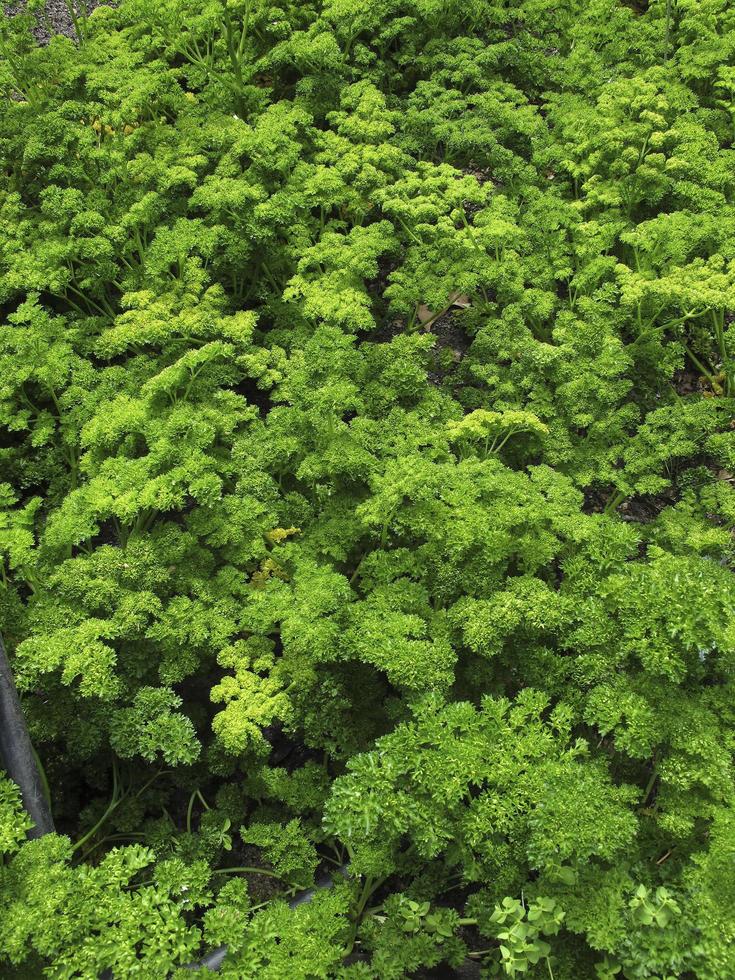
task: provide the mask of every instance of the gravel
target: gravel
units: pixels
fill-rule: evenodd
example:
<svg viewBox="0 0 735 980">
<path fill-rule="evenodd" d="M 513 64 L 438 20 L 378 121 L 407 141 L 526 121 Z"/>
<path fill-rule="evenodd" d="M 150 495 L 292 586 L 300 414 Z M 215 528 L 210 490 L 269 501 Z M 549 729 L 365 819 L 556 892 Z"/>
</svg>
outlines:
<svg viewBox="0 0 735 980">
<path fill-rule="evenodd" d="M 75 39 L 76 35 L 67 4 L 64 0 L 46 0 L 46 19 L 37 14 L 37 25 L 33 31 L 35 37 L 39 44 L 44 45 L 48 43 L 52 36 L 59 34 Z M 26 8 L 26 0 L 19 0 L 19 2 L 5 5 L 6 12 L 11 15 L 23 12 Z M 87 0 L 85 5 L 88 14 L 98 6 L 106 5 L 110 6 L 114 5 L 114 0 Z M 81 5 L 85 0 L 71 0 L 75 5 L 75 9 L 79 10 Z"/>
</svg>

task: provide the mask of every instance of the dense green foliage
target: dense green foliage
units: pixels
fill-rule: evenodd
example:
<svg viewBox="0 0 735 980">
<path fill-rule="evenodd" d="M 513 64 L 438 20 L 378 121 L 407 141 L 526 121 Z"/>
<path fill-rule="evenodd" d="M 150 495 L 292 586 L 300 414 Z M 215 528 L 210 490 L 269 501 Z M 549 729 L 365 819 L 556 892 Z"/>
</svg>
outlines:
<svg viewBox="0 0 735 980">
<path fill-rule="evenodd" d="M 16 787 L 0 774 L 0 972 L 3 977 L 193 977 L 181 967 L 224 942 L 224 978 L 396 980 L 474 960 L 486 976 L 595 980 L 735 977 L 735 548 L 735 7 L 725 0 L 282 0 L 125 0 L 79 20 L 79 44 L 58 36 L 44 49 L 31 41 L 31 15 L 0 18 L 0 625 L 47 782 L 58 832 L 30 842 Z M 289 898 L 344 862 L 350 873 L 291 909 Z"/>
</svg>

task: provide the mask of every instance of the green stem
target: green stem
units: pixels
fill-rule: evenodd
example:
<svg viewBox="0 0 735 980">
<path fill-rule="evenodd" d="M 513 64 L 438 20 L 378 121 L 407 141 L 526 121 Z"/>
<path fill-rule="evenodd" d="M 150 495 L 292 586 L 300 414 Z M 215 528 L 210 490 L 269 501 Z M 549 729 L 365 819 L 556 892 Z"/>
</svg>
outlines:
<svg viewBox="0 0 735 980">
<path fill-rule="evenodd" d="M 387 877 L 379 877 L 377 878 L 367 877 L 363 886 L 363 888 L 355 907 L 354 914 L 356 921 L 359 921 L 370 898 L 385 881 Z"/>
<path fill-rule="evenodd" d="M 211 810 L 210 806 L 207 804 L 198 787 L 191 795 L 187 810 L 186 823 L 187 833 L 191 833 L 191 821 L 194 802 L 196 798 L 198 798 L 206 810 Z"/>
<path fill-rule="evenodd" d="M 365 555 L 363 555 L 356 566 L 349 579 L 349 584 L 352 585 L 354 584 L 359 575 L 361 567 L 365 557 Z"/>
<path fill-rule="evenodd" d="M 351 935 L 343 954 L 345 956 L 349 956 L 354 948 L 359 925 L 363 918 L 368 901 L 375 892 L 388 878 L 382 877 L 377 878 L 367 877 L 364 883 L 351 915 L 352 921 Z M 352 854 L 348 845 L 348 852 L 352 861 Z"/>
<path fill-rule="evenodd" d="M 277 893 L 267 900 L 248 908 L 248 913 L 252 913 L 260 909 L 265 907 L 277 899 L 291 897 L 297 893 L 298 889 L 294 886 L 282 892 Z"/>
<path fill-rule="evenodd" d="M 690 359 L 708 381 L 713 388 L 716 384 L 715 379 L 711 371 L 706 368 L 702 362 L 693 352 L 688 344 L 683 344 L 684 348 Z"/>
<path fill-rule="evenodd" d="M 74 0 L 65 0 L 65 5 L 76 34 L 80 44 L 84 39 L 84 32 L 81 25 L 86 19 L 86 17 L 81 18 L 77 16 L 74 4 Z"/>
<path fill-rule="evenodd" d="M 111 841 L 126 840 L 145 839 L 146 834 L 140 833 L 129 833 L 125 834 L 119 834 L 107 835 L 101 838 L 85 851 L 80 857 L 81 862 L 86 861 L 91 854 L 97 849 L 106 843 Z"/>
<path fill-rule="evenodd" d="M 249 874 L 257 874 L 277 879 L 281 879 L 282 876 L 273 871 L 261 868 L 246 866 L 239 866 L 230 868 L 216 869 L 211 873 L 216 874 L 232 874 L 236 873 Z"/>
<path fill-rule="evenodd" d="M 645 788 L 641 804 L 641 809 L 644 809 L 658 777 L 658 771 L 656 762 L 654 761 L 651 774 Z"/>
<path fill-rule="evenodd" d="M 418 244 L 422 244 L 422 240 L 410 229 L 406 223 L 402 218 L 398 217 L 398 221 L 411 240 Z"/>
<path fill-rule="evenodd" d="M 383 551 L 387 545 L 388 533 L 390 522 L 395 515 L 396 508 L 393 508 L 384 521 L 381 529 L 380 542 L 380 547 Z"/>
<path fill-rule="evenodd" d="M 101 818 L 97 822 L 85 835 L 72 846 L 72 853 L 76 851 L 81 847 L 96 833 L 128 795 L 128 791 L 120 792 L 117 759 L 113 755 L 113 787 L 111 801 Z M 158 770 L 135 794 L 133 799 L 137 799 L 159 776 L 163 775 L 166 770 Z"/>
<path fill-rule="evenodd" d="M 321 859 L 330 863 L 340 868 L 342 867 L 344 862 L 325 854 L 321 853 L 319 854 Z"/>
<path fill-rule="evenodd" d="M 500 443 L 496 445 L 497 440 L 495 440 L 490 448 L 490 453 L 498 453 L 512 436 L 530 430 L 519 428 L 515 429 L 511 429 L 505 436 Z"/>
<path fill-rule="evenodd" d="M 615 511 L 620 504 L 625 500 L 626 494 L 622 491 L 617 491 L 610 499 L 606 505 L 603 512 L 605 514 L 609 514 Z"/>
<path fill-rule="evenodd" d="M 31 750 L 35 760 L 38 769 L 44 796 L 51 812 L 51 798 L 49 785 L 45 771 L 35 746 L 31 745 Z"/>
<path fill-rule="evenodd" d="M 125 794 L 119 795 L 119 790 L 118 771 L 116 759 L 113 756 L 113 784 L 111 800 L 108 806 L 101 817 L 87 833 L 72 846 L 72 853 L 84 846 L 88 840 L 92 837 L 111 815 L 125 796 Z"/>
</svg>

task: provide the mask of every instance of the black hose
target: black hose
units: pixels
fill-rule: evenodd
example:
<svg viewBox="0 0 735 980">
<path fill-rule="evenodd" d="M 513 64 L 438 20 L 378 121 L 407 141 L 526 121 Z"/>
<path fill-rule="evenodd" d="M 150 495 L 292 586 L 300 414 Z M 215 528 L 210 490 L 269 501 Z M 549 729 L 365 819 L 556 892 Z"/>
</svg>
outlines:
<svg viewBox="0 0 735 980">
<path fill-rule="evenodd" d="M 38 838 L 55 830 L 50 808 L 45 796 L 43 786 L 26 723 L 1 635 L 0 636 L 0 760 L 9 777 L 19 786 L 24 807 L 34 825 L 28 832 L 28 838 Z"/>
<path fill-rule="evenodd" d="M 329 874 L 319 878 L 313 887 L 297 893 L 288 903 L 291 909 L 310 902 L 318 891 L 332 887 L 334 883 L 333 875 Z M 226 957 L 228 951 L 227 946 L 222 946 L 205 955 L 202 959 L 186 965 L 186 969 L 200 969 L 205 968 L 211 971 L 218 971 Z M 335 872 L 347 878 L 348 872 L 348 864 L 339 867 Z"/>
</svg>

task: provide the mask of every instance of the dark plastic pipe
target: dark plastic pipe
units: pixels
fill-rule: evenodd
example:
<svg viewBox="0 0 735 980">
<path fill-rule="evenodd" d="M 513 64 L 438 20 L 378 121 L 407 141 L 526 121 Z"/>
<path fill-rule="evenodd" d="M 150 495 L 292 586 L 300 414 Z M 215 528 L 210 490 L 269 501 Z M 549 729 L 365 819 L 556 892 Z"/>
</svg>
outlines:
<svg viewBox="0 0 735 980">
<path fill-rule="evenodd" d="M 335 881 L 330 873 L 318 879 L 314 886 L 298 893 L 288 903 L 291 909 L 310 902 L 318 891 L 332 887 Z M 198 969 L 205 968 L 215 972 L 219 970 L 227 955 L 227 946 L 221 946 L 197 961 L 186 965 L 186 969 Z M 348 864 L 338 867 L 335 873 L 347 877 L 348 873 Z"/>
<path fill-rule="evenodd" d="M 46 798 L 28 730 L 1 635 L 0 636 L 0 762 L 8 775 L 19 787 L 24 807 L 34 825 L 28 832 L 28 838 L 37 838 L 55 831 L 52 815 Z"/>
</svg>

